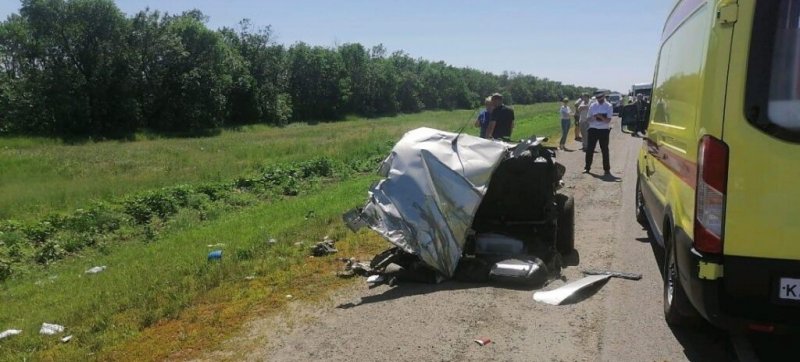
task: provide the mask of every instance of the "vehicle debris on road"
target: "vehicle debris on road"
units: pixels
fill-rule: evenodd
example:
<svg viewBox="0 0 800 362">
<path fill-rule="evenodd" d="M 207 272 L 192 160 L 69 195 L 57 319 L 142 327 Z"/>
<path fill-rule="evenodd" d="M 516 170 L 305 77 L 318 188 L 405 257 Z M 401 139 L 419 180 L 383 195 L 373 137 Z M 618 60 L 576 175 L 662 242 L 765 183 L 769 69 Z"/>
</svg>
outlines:
<svg viewBox="0 0 800 362">
<path fill-rule="evenodd" d="M 639 280 L 642 278 L 642 274 L 636 273 L 619 272 L 613 271 L 609 271 L 593 269 L 584 269 L 581 273 L 588 275 L 607 275 L 618 278 L 632 280 Z"/>
<path fill-rule="evenodd" d="M 492 341 L 492 340 L 488 338 L 478 338 L 480 339 L 475 339 L 474 342 L 481 346 L 485 346 L 493 342 Z"/>
<path fill-rule="evenodd" d="M 341 217 L 353 232 L 365 226 L 377 232 L 395 247 L 377 255 L 370 264 L 372 274 L 392 273 L 394 278 L 436 283 L 449 278 L 474 281 L 494 280 L 542 284 L 560 275 L 562 254 L 572 253 L 574 243 L 574 209 L 571 197 L 557 192 L 563 185 L 564 166 L 554 161 L 556 149 L 542 145 L 545 138 L 535 136 L 517 143 L 512 143 L 441 131 L 429 128 L 418 128 L 405 134 L 379 168 L 378 173 L 384 178 L 370 187 L 368 200 L 364 207 L 348 211 Z"/>
<path fill-rule="evenodd" d="M 593 275 L 571 282 L 553 290 L 547 291 L 538 291 L 533 293 L 533 299 L 536 301 L 553 305 L 560 305 L 567 300 L 584 290 L 601 282 L 607 281 L 612 276 L 606 274 L 604 275 Z"/>
</svg>

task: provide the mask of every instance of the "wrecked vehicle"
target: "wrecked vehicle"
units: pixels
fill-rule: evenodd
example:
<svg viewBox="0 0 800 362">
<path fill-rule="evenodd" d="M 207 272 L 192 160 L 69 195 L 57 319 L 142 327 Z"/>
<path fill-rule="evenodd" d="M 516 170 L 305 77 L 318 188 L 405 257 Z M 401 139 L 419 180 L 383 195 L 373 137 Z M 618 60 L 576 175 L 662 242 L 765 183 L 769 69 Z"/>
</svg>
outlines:
<svg viewBox="0 0 800 362">
<path fill-rule="evenodd" d="M 343 215 L 344 222 L 354 231 L 366 226 L 379 234 L 396 247 L 377 255 L 370 265 L 375 274 L 397 267 L 411 279 L 436 282 L 449 278 L 473 281 L 496 280 L 542 284 L 558 275 L 561 268 L 561 255 L 571 253 L 574 246 L 574 209 L 572 197 L 557 192 L 563 185 L 564 166 L 555 161 L 555 149 L 542 145 L 544 138 L 533 138 L 517 143 L 509 143 L 426 128 L 418 128 L 405 134 L 382 164 L 378 172 L 383 178 L 370 187 L 368 201 L 364 207 L 351 210 Z"/>
</svg>

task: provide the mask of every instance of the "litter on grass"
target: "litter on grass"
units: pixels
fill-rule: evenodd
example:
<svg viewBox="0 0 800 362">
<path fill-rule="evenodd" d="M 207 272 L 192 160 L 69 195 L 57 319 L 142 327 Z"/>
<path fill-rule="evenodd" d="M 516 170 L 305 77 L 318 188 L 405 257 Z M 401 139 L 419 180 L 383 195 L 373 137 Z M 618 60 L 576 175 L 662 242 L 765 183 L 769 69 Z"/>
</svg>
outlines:
<svg viewBox="0 0 800 362">
<path fill-rule="evenodd" d="M 311 248 L 311 252 L 313 256 L 319 257 L 336 253 L 338 252 L 334 245 L 335 241 L 331 239 L 326 236 L 322 242 L 318 242 Z"/>
<path fill-rule="evenodd" d="M 73 337 L 74 336 L 71 335 L 61 338 L 61 342 L 66 343 L 70 341 Z"/>
<path fill-rule="evenodd" d="M 0 333 L 0 340 L 8 337 L 20 334 L 22 331 L 23 330 L 12 329 L 11 329 L 1 332 Z"/>
<path fill-rule="evenodd" d="M 43 323 L 40 329 L 39 333 L 45 335 L 54 335 L 60 333 L 64 331 L 64 326 L 56 324 L 44 323 Z"/>
<path fill-rule="evenodd" d="M 85 271 L 85 274 L 95 274 L 99 273 L 103 271 L 108 267 L 104 266 L 95 266 Z"/>
<path fill-rule="evenodd" d="M 222 256 L 223 251 L 221 250 L 214 250 L 208 254 L 208 261 L 219 260 L 223 257 Z"/>
</svg>

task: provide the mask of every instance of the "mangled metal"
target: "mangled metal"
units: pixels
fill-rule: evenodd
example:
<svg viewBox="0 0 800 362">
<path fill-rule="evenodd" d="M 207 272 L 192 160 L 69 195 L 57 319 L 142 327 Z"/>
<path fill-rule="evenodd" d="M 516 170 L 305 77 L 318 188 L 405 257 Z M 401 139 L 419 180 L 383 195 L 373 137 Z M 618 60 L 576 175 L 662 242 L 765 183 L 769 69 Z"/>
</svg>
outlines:
<svg viewBox="0 0 800 362">
<path fill-rule="evenodd" d="M 555 152 L 540 145 L 543 138 L 535 138 L 514 144 L 420 127 L 405 134 L 382 164 L 378 173 L 384 178 L 371 187 L 366 205 L 343 215 L 344 222 L 353 230 L 366 226 L 377 232 L 400 250 L 375 257 L 373 268 L 379 270 L 387 260 L 400 258 L 403 262 L 394 263 L 421 275 L 424 270 L 416 260 L 437 274 L 436 280 L 454 277 L 458 270 L 477 270 L 494 278 L 515 278 L 523 275 L 511 276 L 525 269 L 526 278 L 540 275 L 541 271 L 551 274 L 561 269 L 555 246 L 555 225 L 559 214 L 555 196 L 565 169 L 553 161 Z M 505 261 L 514 259 L 522 263 L 518 272 Z M 537 256 L 547 262 L 535 262 Z M 471 254 L 466 263 L 461 259 Z"/>
<path fill-rule="evenodd" d="M 533 298 L 535 301 L 553 305 L 559 305 L 588 288 L 596 285 L 601 282 L 607 281 L 612 275 L 604 274 L 606 275 L 593 275 L 571 282 L 556 289 L 548 291 L 541 291 L 533 293 Z"/>
</svg>

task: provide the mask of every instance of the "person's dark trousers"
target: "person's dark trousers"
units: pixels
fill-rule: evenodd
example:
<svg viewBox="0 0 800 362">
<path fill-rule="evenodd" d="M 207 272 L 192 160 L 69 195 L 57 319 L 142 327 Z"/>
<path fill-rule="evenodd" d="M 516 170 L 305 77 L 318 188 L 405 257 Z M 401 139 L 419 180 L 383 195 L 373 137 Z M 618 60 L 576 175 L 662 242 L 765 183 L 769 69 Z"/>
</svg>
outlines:
<svg viewBox="0 0 800 362">
<path fill-rule="evenodd" d="M 602 129 L 590 128 L 588 131 L 588 149 L 585 150 L 585 170 L 590 170 L 593 160 L 594 151 L 598 142 L 599 142 L 602 154 L 603 162 L 603 168 L 605 172 L 610 172 L 609 140 L 610 129 Z"/>
</svg>

